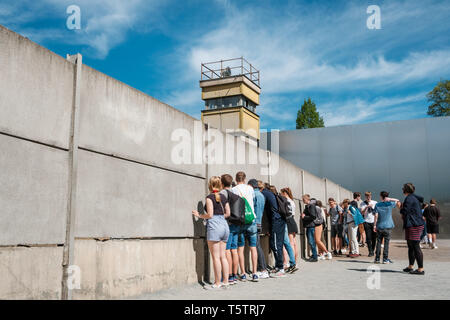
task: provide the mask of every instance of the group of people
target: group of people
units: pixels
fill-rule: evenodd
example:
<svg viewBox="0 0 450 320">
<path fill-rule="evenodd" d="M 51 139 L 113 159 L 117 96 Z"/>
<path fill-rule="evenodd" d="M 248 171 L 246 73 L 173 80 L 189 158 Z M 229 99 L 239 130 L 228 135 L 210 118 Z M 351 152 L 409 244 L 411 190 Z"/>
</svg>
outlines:
<svg viewBox="0 0 450 320">
<path fill-rule="evenodd" d="M 209 181 L 209 189 L 210 193 L 206 198 L 205 213 L 201 213 L 196 210 L 191 211 L 193 215 L 206 220 L 207 242 L 212 258 L 215 280 L 214 285 L 204 287 L 210 289 L 226 288 L 240 281 L 252 281 L 256 282 L 260 279 L 283 277 L 288 273 L 297 272 L 298 252 L 296 237 L 298 233 L 298 227 L 294 219 L 295 211 L 295 205 L 292 193 L 289 187 L 282 188 L 279 193 L 275 186 L 251 178 L 247 183 L 245 172 L 237 172 L 234 182 L 232 175 L 212 176 Z M 271 267 L 267 264 L 260 240 L 263 215 L 268 218 L 270 233 L 269 245 L 275 259 L 275 266 Z M 251 258 L 251 275 L 248 280 L 245 266 L 244 251 L 246 245 L 248 246 Z M 245 202 L 245 222 L 236 219 L 235 214 L 240 210 L 239 203 Z"/>
<path fill-rule="evenodd" d="M 251 178 L 247 183 L 245 172 L 237 172 L 234 182 L 232 175 L 212 176 L 209 181 L 209 194 L 206 198 L 204 214 L 194 210 L 192 214 L 207 221 L 207 242 L 212 258 L 215 280 L 214 285 L 204 287 L 210 289 L 226 288 L 240 281 L 252 281 L 256 282 L 260 279 L 283 277 L 298 270 L 298 251 L 296 237 L 299 229 L 294 218 L 296 209 L 293 196 L 289 187 L 282 188 L 279 193 L 275 186 Z M 440 213 L 435 200 L 431 198 L 430 205 L 423 205 L 424 198 L 415 194 L 415 187 L 411 182 L 403 185 L 402 191 L 405 196 L 403 203 L 398 199 L 390 198 L 388 192 L 382 190 L 379 202 L 373 200 L 371 192 L 365 192 L 363 201 L 359 192 L 353 193 L 353 200 L 345 199 L 339 204 L 334 198 L 328 198 L 328 210 L 321 201 L 306 194 L 301 197 L 304 207 L 301 217 L 311 253 L 308 262 L 330 259 L 334 256 L 345 255 L 351 258 L 360 257 L 359 247 L 367 245 L 369 257 L 374 257 L 374 263 L 393 263 L 389 258 L 389 244 L 394 226 L 392 211 L 396 206 L 400 209 L 408 247 L 409 264 L 403 271 L 412 274 L 425 275 L 420 241 L 427 237 L 431 248 L 437 248 L 436 235 L 439 231 Z M 269 244 L 276 265 L 272 267 L 267 264 L 260 240 L 263 216 L 269 224 L 270 235 Z M 331 228 L 332 252 L 328 251 L 322 239 L 324 228 Z M 245 266 L 244 251 L 246 244 L 249 248 L 252 269 L 247 273 Z M 237 212 L 242 210 L 245 204 L 245 220 L 236 217 Z M 327 217 L 331 224 L 327 227 Z M 415 261 L 418 267 L 414 270 Z"/>
<path fill-rule="evenodd" d="M 439 226 L 440 212 L 435 199 L 431 199 L 429 205 L 424 203 L 423 197 L 415 194 L 415 186 L 411 183 L 405 183 L 402 189 L 405 198 L 403 202 L 394 198 L 390 198 L 387 191 L 380 192 L 380 202 L 373 200 L 371 192 L 365 192 L 365 200 L 362 201 L 360 192 L 354 192 L 353 200 L 344 199 L 340 205 L 332 198 L 328 199 L 329 210 L 324 208 L 319 200 L 311 199 L 309 195 L 303 195 L 302 200 L 305 205 L 305 209 L 302 215 L 303 223 L 306 229 L 308 241 L 312 254 L 307 261 L 314 262 L 323 259 L 331 259 L 331 253 L 329 253 L 321 240 L 322 230 L 326 216 L 330 216 L 332 245 L 334 255 L 343 255 L 348 251 L 347 257 L 354 258 L 361 256 L 359 248 L 367 245 L 369 257 L 374 257 L 374 263 L 388 264 L 393 262 L 389 258 L 389 244 L 394 226 L 392 211 L 396 206 L 400 209 L 400 213 L 403 220 L 403 227 L 408 247 L 408 254 L 409 264 L 403 271 L 411 274 L 424 275 L 423 258 L 420 242 L 427 240 L 431 249 L 437 249 L 436 236 L 439 232 Z M 418 268 L 414 270 L 415 261 Z M 381 251 L 383 247 L 383 254 L 381 260 Z"/>
</svg>

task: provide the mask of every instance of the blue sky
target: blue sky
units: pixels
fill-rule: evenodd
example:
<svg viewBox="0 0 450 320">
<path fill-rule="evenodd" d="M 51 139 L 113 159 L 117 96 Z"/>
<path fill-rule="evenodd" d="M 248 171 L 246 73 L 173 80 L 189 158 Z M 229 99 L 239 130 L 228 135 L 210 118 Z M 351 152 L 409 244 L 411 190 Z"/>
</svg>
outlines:
<svg viewBox="0 0 450 320">
<path fill-rule="evenodd" d="M 246 1 L 110 0 L 68 0 L 12 1 L 0 0 L 0 23 L 63 56 L 67 53 L 82 53 L 84 63 L 136 88 L 199 119 L 203 106 L 199 87 L 200 63 L 243 56 L 261 71 L 261 105 L 256 109 L 261 117 L 261 127 L 284 130 L 295 129 L 296 113 L 305 98 L 312 97 L 327 126 L 420 118 L 426 117 L 427 102 L 425 96 L 439 80 L 450 78 L 450 1 L 444 1 Z M 81 30 L 69 30 L 66 26 L 66 7 L 75 4 L 81 8 Z M 366 26 L 367 15 L 366 10 L 369 5 L 378 5 L 381 10 L 381 30 L 369 30 Z"/>
</svg>

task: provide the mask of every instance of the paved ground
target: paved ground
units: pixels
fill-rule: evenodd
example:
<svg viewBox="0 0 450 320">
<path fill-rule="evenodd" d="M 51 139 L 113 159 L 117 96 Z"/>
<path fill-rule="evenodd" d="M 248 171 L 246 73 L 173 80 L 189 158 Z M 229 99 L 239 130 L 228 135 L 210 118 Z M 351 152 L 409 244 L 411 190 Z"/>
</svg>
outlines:
<svg viewBox="0 0 450 320">
<path fill-rule="evenodd" d="M 395 262 L 389 265 L 373 264 L 373 259 L 367 257 L 367 251 L 363 247 L 361 251 L 362 257 L 356 259 L 344 258 L 334 258 L 330 261 L 320 261 L 316 263 L 309 263 L 301 261 L 299 270 L 294 274 L 282 278 L 261 280 L 256 283 L 251 282 L 239 283 L 227 290 L 209 291 L 203 289 L 199 284 L 166 290 L 136 297 L 138 299 L 212 300 L 217 299 L 236 299 L 240 300 L 251 299 L 365 299 L 450 299 L 450 240 L 440 240 L 438 249 L 432 250 L 428 248 L 423 249 L 424 255 L 426 276 L 417 276 L 406 274 L 401 271 L 407 264 L 407 247 L 405 241 L 399 241 L 391 242 L 390 258 Z M 374 276 L 380 275 L 379 289 L 368 289 L 367 282 L 375 285 Z M 377 275 L 366 272 L 369 266 L 378 266 L 380 271 Z"/>
</svg>

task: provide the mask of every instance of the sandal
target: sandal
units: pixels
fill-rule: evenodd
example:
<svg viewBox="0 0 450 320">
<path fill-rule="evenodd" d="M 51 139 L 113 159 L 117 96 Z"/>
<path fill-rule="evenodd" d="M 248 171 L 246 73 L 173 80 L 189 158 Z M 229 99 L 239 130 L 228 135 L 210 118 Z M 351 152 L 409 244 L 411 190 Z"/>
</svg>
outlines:
<svg viewBox="0 0 450 320">
<path fill-rule="evenodd" d="M 414 270 L 412 269 L 411 269 L 408 267 L 407 267 L 403 269 L 403 272 L 409 273 Z"/>
</svg>

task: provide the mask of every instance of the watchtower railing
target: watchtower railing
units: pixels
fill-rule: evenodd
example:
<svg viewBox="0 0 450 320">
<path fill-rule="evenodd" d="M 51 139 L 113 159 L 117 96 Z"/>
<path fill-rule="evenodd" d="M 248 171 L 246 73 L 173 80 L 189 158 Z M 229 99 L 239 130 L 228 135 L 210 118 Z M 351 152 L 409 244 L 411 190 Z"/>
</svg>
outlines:
<svg viewBox="0 0 450 320">
<path fill-rule="evenodd" d="M 201 80 L 206 80 L 219 79 L 234 76 L 238 76 L 242 75 L 247 77 L 251 81 L 259 87 L 260 87 L 260 71 L 255 68 L 252 64 L 242 57 L 241 58 L 237 58 L 217 61 L 213 62 L 201 63 Z"/>
</svg>

